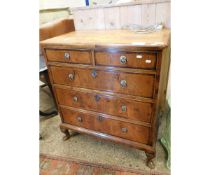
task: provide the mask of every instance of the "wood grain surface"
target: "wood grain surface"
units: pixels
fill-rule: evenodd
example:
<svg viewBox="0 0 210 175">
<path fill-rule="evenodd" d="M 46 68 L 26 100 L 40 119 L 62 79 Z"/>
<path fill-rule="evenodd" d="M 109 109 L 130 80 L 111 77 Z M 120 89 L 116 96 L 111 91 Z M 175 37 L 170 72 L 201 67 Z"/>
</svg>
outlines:
<svg viewBox="0 0 210 175">
<path fill-rule="evenodd" d="M 72 32 L 56 37 L 46 40 L 41 42 L 41 45 L 55 45 L 76 46 L 81 48 L 85 47 L 89 46 L 87 47 L 93 48 L 99 46 L 105 46 L 109 47 L 114 46 L 128 46 L 149 47 L 158 47 L 163 48 L 167 46 L 169 41 L 170 34 L 170 30 L 166 29 L 163 29 L 163 30 L 151 33 L 145 34 L 136 33 L 131 31 L 123 30 L 110 30 L 106 31 L 104 30 L 82 31 L 76 31 Z"/>
<path fill-rule="evenodd" d="M 87 113 L 82 113 L 75 111 L 63 108 L 62 107 L 61 111 L 64 117 L 64 122 L 73 125 L 89 129 L 103 133 L 112 135 L 138 142 L 144 143 L 144 144 L 148 143 L 149 137 L 149 128 L 148 128 L 144 126 L 136 125 L 128 123 L 115 120 L 108 119 L 99 115 L 98 116 L 86 114 Z"/>
<path fill-rule="evenodd" d="M 67 85 L 75 87 L 80 87 L 99 90 L 110 91 L 118 93 L 135 95 L 145 97 L 153 97 L 153 87 L 155 80 L 154 76 L 150 75 L 140 74 L 127 73 L 121 72 L 103 71 L 94 69 L 81 69 L 77 68 L 57 67 L 52 66 L 51 65 L 50 70 L 52 73 L 53 83 L 58 84 Z M 126 86 L 124 87 L 121 86 L 121 81 L 126 81 Z M 96 74 L 96 78 L 92 76 L 93 72 L 97 73 Z M 74 77 L 72 81 L 68 76 L 71 75 Z"/>
<path fill-rule="evenodd" d="M 67 50 L 57 50 L 47 49 L 46 51 L 47 59 L 50 61 L 62 62 L 71 63 L 90 64 L 91 64 L 91 55 L 90 51 L 83 51 Z M 65 58 L 65 54 L 68 54 L 69 56 L 69 58 Z"/>
<path fill-rule="evenodd" d="M 151 103 L 141 102 L 130 99 L 126 99 L 120 98 L 114 96 L 104 95 L 96 93 L 91 93 L 73 90 L 62 88 L 54 88 L 56 89 L 56 93 L 58 100 L 58 104 L 62 105 L 94 111 L 108 114 L 118 116 L 129 119 L 131 119 L 139 121 L 148 122 L 150 123 L 152 111 L 152 108 L 153 104 Z"/>
<path fill-rule="evenodd" d="M 103 52 L 95 52 L 95 61 L 96 65 L 111 66 L 123 67 L 132 68 L 152 69 L 155 69 L 156 65 L 156 54 L 154 53 L 139 53 L 119 52 L 115 53 Z M 126 62 L 122 62 L 121 60 L 121 57 L 124 57 L 125 61 Z"/>
<path fill-rule="evenodd" d="M 170 15 L 171 8 L 171 4 L 170 0 L 143 0 L 132 3 L 114 4 L 106 6 L 100 6 L 100 5 L 89 7 L 73 9 L 72 11 L 76 30 L 102 30 L 121 29 L 128 25 L 139 25 L 144 26 L 153 25 L 158 23 L 162 23 L 167 29 L 171 27 L 170 21 L 171 13 Z"/>
</svg>

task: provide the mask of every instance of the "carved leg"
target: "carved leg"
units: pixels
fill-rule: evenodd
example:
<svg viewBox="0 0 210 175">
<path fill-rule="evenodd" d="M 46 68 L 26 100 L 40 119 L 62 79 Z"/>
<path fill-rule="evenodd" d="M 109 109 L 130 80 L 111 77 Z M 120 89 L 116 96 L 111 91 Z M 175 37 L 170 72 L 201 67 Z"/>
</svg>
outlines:
<svg viewBox="0 0 210 175">
<path fill-rule="evenodd" d="M 63 141 L 65 141 L 69 139 L 70 137 L 70 135 L 68 129 L 61 127 L 60 128 L 61 132 L 62 132 L 66 135 L 63 137 Z"/>
<path fill-rule="evenodd" d="M 150 169 L 154 169 L 155 168 L 155 164 L 154 164 L 153 160 L 155 156 L 155 153 L 149 153 L 145 152 L 145 153 L 147 157 L 147 165 Z"/>
</svg>

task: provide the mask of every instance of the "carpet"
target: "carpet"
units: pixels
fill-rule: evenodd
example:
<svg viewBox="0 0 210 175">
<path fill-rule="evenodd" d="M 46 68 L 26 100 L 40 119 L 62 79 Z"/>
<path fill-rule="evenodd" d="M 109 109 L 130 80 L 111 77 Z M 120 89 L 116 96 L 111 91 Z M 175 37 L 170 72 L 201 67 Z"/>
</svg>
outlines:
<svg viewBox="0 0 210 175">
<path fill-rule="evenodd" d="M 147 173 L 135 170 L 113 166 L 100 164 L 90 163 L 88 162 L 75 159 L 61 157 L 59 156 L 54 156 L 42 154 L 40 154 L 40 175 L 165 175 L 165 174 L 154 172 Z"/>
</svg>

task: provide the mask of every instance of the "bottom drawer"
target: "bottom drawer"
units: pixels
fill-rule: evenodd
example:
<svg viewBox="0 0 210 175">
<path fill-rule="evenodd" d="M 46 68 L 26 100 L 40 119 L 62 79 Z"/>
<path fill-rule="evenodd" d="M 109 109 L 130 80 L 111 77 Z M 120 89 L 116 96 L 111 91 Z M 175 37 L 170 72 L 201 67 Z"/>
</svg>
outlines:
<svg viewBox="0 0 210 175">
<path fill-rule="evenodd" d="M 88 114 L 71 110 L 65 108 L 61 108 L 61 110 L 63 117 L 64 123 L 67 123 L 76 126 L 92 130 L 111 135 L 119 137 L 138 142 L 146 144 L 148 144 L 149 136 L 149 132 L 150 128 L 145 126 L 138 125 L 120 121 L 112 119 L 106 118 L 106 115 L 100 116 L 95 115 L 91 114 Z"/>
</svg>

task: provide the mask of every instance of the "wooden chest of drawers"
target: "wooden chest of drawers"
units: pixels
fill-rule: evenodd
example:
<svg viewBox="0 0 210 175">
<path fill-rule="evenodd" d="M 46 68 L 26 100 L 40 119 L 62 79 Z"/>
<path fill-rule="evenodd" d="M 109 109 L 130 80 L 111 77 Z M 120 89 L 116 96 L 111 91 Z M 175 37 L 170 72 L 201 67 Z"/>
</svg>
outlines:
<svg viewBox="0 0 210 175">
<path fill-rule="evenodd" d="M 144 150 L 147 156 L 147 165 L 152 168 L 154 164 L 152 160 L 155 156 L 155 146 L 157 135 L 158 122 L 159 114 L 164 112 L 164 108 L 169 66 L 169 55 L 170 31 L 166 29 L 161 31 L 148 34 L 139 34 L 129 31 L 120 30 L 100 31 L 76 31 L 50 39 L 41 42 L 42 50 L 46 60 L 51 81 L 62 121 L 60 126 L 61 130 L 65 135 L 64 139 L 68 139 L 70 136 L 68 129 L 81 133 L 86 133 L 101 138 L 135 147 Z"/>
</svg>

